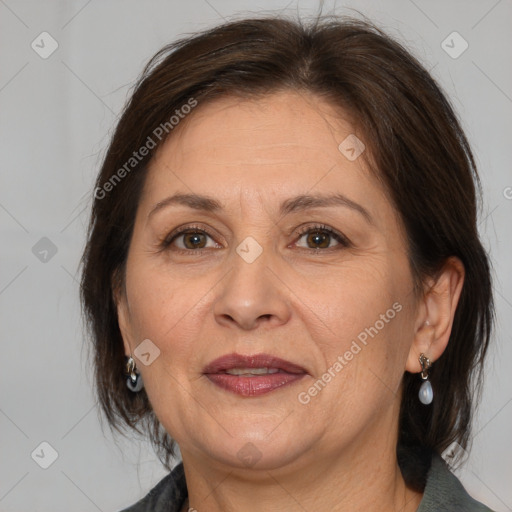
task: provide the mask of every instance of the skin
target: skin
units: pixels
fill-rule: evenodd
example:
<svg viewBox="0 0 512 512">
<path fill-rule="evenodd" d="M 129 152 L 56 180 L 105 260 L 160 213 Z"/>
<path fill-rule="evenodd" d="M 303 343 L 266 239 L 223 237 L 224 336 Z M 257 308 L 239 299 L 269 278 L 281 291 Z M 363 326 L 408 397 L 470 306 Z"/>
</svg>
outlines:
<svg viewBox="0 0 512 512">
<path fill-rule="evenodd" d="M 337 147 L 352 132 L 364 140 L 347 119 L 321 98 L 285 90 L 255 101 L 227 97 L 197 107 L 160 149 L 151 164 L 138 209 L 128 257 L 124 288 L 117 296 L 119 321 L 127 356 L 148 338 L 161 352 L 148 367 L 135 359 L 157 417 L 181 448 L 189 494 L 189 506 L 201 511 L 311 510 L 322 511 L 415 511 L 423 496 L 406 487 L 396 460 L 397 429 L 403 371 L 418 373 L 421 369 L 417 356 L 423 351 L 434 363 L 446 348 L 464 277 L 463 265 L 452 257 L 435 280 L 426 281 L 424 294 L 415 295 L 401 221 L 383 188 L 365 166 L 363 157 L 350 162 Z M 303 366 L 309 373 L 299 382 L 258 397 L 243 397 L 218 388 L 201 373 L 206 363 L 231 351 L 242 354 L 269 353 Z M 396 302 L 403 307 L 388 321 L 307 405 L 300 402 L 297 395 L 311 387 L 366 328 L 374 325 Z M 337 205 L 279 214 L 280 202 L 300 194 L 327 194 L 338 192 L 369 211 L 371 222 L 355 209 Z M 213 213 L 175 204 L 149 215 L 157 204 L 176 192 L 207 195 L 219 201 L 225 209 Z M 160 245 L 175 229 L 192 224 L 211 233 L 198 240 L 203 250 L 189 249 L 197 239 L 181 235 L 165 248 Z M 350 242 L 347 247 L 328 235 L 319 242 L 296 229 L 321 224 L 343 234 Z M 251 264 L 235 251 L 247 236 L 254 238 L 263 251 Z M 254 455 L 251 464 L 237 455 L 248 451 Z"/>
</svg>

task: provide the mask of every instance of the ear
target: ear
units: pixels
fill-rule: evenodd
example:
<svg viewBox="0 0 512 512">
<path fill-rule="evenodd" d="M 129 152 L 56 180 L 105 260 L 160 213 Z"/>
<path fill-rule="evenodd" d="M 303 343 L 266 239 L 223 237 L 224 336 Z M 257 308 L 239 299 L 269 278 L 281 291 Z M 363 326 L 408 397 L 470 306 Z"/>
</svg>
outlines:
<svg viewBox="0 0 512 512">
<path fill-rule="evenodd" d="M 124 351 L 126 356 L 130 356 L 133 352 L 131 347 L 133 346 L 130 325 L 130 314 L 126 291 L 124 285 L 117 281 L 113 287 L 112 296 L 117 309 L 117 315 L 119 328 L 123 339 Z"/>
<path fill-rule="evenodd" d="M 447 347 L 457 306 L 463 286 L 465 271 L 464 266 L 458 257 L 449 257 L 437 277 L 428 282 L 417 312 L 414 341 L 411 346 L 406 364 L 406 370 L 412 373 L 417 373 L 421 371 L 419 357 L 422 352 L 429 358 L 432 363 L 438 359 Z"/>
</svg>

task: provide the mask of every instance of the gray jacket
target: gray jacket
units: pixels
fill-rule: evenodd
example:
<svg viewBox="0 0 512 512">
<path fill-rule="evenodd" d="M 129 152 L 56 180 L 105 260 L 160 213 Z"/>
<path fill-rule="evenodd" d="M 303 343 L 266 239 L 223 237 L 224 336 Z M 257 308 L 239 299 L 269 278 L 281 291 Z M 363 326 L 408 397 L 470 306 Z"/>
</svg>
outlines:
<svg viewBox="0 0 512 512">
<path fill-rule="evenodd" d="M 471 498 L 455 475 L 452 474 L 443 459 L 439 455 L 434 454 L 428 475 L 423 497 L 417 512 L 493 512 L 489 508 Z M 121 512 L 180 512 L 188 494 L 182 462 L 180 463 L 149 492 L 145 497 L 135 504 Z"/>
</svg>

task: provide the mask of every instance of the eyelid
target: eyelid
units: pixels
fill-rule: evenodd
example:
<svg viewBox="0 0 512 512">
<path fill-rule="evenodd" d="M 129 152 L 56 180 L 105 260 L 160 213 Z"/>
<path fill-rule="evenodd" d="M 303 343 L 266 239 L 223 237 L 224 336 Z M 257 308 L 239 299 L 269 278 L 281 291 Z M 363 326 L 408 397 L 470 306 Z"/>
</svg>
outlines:
<svg viewBox="0 0 512 512">
<path fill-rule="evenodd" d="M 304 235 L 310 232 L 319 231 L 326 232 L 337 240 L 339 245 L 343 247 L 350 247 L 351 243 L 345 235 L 327 225 L 315 223 L 314 225 L 308 224 L 304 225 L 298 228 L 293 231 L 295 237 L 299 237 L 292 243 L 294 244 Z M 197 232 L 205 234 L 215 241 L 215 236 L 209 229 L 202 225 L 196 224 L 192 224 L 179 227 L 175 229 L 161 240 L 159 244 L 163 250 L 167 249 L 174 241 L 178 237 L 189 232 Z M 195 253 L 199 253 L 212 248 L 186 249 L 177 248 L 173 250 L 178 252 Z M 310 248 L 298 247 L 299 250 L 305 250 L 309 252 L 313 251 L 318 252 L 328 252 L 335 249 L 337 246 L 324 249 L 318 248 Z"/>
<path fill-rule="evenodd" d="M 298 228 L 295 233 L 300 239 L 303 235 L 307 233 L 316 231 L 325 232 L 336 239 L 340 245 L 344 247 L 348 247 L 352 246 L 350 240 L 344 235 L 342 233 L 327 225 L 317 223 L 313 225 L 309 224 Z M 321 252 L 317 249 L 310 249 L 301 247 L 298 249 L 302 249 L 310 251 L 316 251 Z M 325 252 L 336 248 L 334 247 L 325 249 L 321 249 L 322 252 Z"/>
<path fill-rule="evenodd" d="M 185 225 L 177 228 L 163 238 L 160 243 L 163 249 L 164 249 L 171 245 L 174 240 L 180 236 L 189 232 L 196 232 L 203 233 L 210 237 L 210 238 L 214 239 L 216 235 L 213 234 L 213 232 L 204 226 L 197 224 L 191 224 L 189 225 Z M 196 250 L 184 250 L 187 252 L 197 252 L 202 249 Z M 178 248 L 178 251 L 183 250 Z"/>
</svg>

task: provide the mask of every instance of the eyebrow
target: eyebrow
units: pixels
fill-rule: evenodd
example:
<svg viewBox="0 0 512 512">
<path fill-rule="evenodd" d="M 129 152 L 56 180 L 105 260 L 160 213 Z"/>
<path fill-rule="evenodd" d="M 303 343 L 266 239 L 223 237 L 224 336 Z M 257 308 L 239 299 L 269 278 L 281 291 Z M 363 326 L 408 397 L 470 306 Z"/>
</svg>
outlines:
<svg viewBox="0 0 512 512">
<path fill-rule="evenodd" d="M 369 224 L 373 224 L 373 220 L 370 214 L 364 207 L 348 198 L 341 193 L 325 195 L 309 195 L 305 194 L 296 196 L 285 200 L 280 206 L 280 214 L 283 216 L 295 212 L 322 207 L 340 206 L 347 207 L 361 214 Z M 188 207 L 192 209 L 208 212 L 215 212 L 222 211 L 223 207 L 221 203 L 215 199 L 205 195 L 176 193 L 157 203 L 149 213 L 148 218 L 165 208 L 176 205 L 180 205 Z"/>
</svg>

